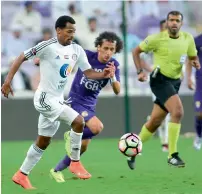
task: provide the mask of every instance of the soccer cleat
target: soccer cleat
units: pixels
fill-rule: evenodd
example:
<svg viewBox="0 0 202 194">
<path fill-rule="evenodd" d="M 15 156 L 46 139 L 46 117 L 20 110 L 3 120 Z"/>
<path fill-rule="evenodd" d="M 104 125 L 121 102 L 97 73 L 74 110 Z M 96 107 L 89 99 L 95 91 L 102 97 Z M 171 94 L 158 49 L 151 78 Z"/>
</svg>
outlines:
<svg viewBox="0 0 202 194">
<path fill-rule="evenodd" d="M 37 189 L 33 187 L 30 182 L 28 176 L 27 176 L 22 173 L 20 172 L 22 171 L 17 171 L 12 178 L 12 181 L 17 184 L 21 186 L 25 189 Z"/>
<path fill-rule="evenodd" d="M 91 174 L 86 171 L 86 169 L 85 169 L 80 161 L 72 161 L 70 164 L 69 168 L 70 172 L 71 172 L 77 176 L 78 178 L 83 179 L 87 179 L 91 178 Z"/>
<path fill-rule="evenodd" d="M 168 152 L 168 144 L 162 144 L 162 151 L 164 152 Z"/>
<path fill-rule="evenodd" d="M 127 160 L 128 165 L 131 170 L 134 170 L 135 168 L 135 156 L 131 156 L 133 157 L 128 157 Z"/>
<path fill-rule="evenodd" d="M 70 131 L 68 131 L 64 133 L 65 147 L 66 152 L 69 157 L 70 157 L 71 153 L 70 140 Z"/>
<path fill-rule="evenodd" d="M 54 169 L 51 169 L 50 172 L 50 177 L 54 179 L 56 182 L 61 183 L 65 182 L 64 176 L 61 171 L 59 171 L 55 172 Z"/>
<path fill-rule="evenodd" d="M 182 160 L 178 155 L 178 152 L 176 152 L 171 155 L 172 157 L 168 159 L 168 164 L 173 166 L 181 168 L 179 167 L 185 167 L 185 164 Z"/>
<path fill-rule="evenodd" d="M 196 150 L 200 150 L 201 149 L 202 139 L 202 138 L 196 136 L 194 141 L 193 145 Z"/>
</svg>

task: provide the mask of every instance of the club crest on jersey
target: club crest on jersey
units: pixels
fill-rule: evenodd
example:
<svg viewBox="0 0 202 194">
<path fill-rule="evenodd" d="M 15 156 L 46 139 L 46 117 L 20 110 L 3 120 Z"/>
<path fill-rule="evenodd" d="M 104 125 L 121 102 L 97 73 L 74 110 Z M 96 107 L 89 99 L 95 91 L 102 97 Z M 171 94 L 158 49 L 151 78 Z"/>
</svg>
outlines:
<svg viewBox="0 0 202 194">
<path fill-rule="evenodd" d="M 87 117 L 88 116 L 88 112 L 86 111 L 84 111 L 80 114 L 84 117 Z"/>
<path fill-rule="evenodd" d="M 72 57 L 73 60 L 76 61 L 78 57 L 77 58 L 77 54 L 73 54 Z"/>
<path fill-rule="evenodd" d="M 201 104 L 200 101 L 197 101 L 195 102 L 196 108 L 200 108 Z"/>
<path fill-rule="evenodd" d="M 61 66 L 63 67 L 60 68 L 60 75 L 62 78 L 66 78 L 68 74 L 69 76 L 70 72 L 71 74 L 72 68 L 69 64 L 65 64 Z"/>
</svg>

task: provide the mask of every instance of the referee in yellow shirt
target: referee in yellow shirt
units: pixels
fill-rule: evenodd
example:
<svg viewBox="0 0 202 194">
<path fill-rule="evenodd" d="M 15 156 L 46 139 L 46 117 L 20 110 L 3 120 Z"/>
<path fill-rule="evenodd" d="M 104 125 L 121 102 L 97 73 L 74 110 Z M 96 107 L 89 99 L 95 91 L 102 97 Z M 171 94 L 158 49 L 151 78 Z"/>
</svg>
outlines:
<svg viewBox="0 0 202 194">
<path fill-rule="evenodd" d="M 154 133 L 161 124 L 165 118 L 168 113 L 170 113 L 170 120 L 168 124 L 168 139 L 169 149 L 168 164 L 178 167 L 185 167 L 185 163 L 179 156 L 177 149 L 177 144 L 181 126 L 181 120 L 183 116 L 183 106 L 178 93 L 181 84 L 181 80 L 182 68 L 185 63 L 187 55 L 191 63 L 196 69 L 200 69 L 200 65 L 197 56 L 197 51 L 195 45 L 194 40 L 191 34 L 185 32 L 179 31 L 183 23 L 183 14 L 177 11 L 172 11 L 168 13 L 166 23 L 167 21 L 167 30 L 159 33 L 148 36 L 140 45 L 133 50 L 133 57 L 137 70 L 138 80 L 142 82 L 146 80 L 147 77 L 141 65 L 140 52 L 153 52 L 154 58 L 154 70 L 150 76 L 150 86 L 152 91 L 156 97 L 150 119 L 144 124 L 141 131 L 139 135 L 143 143 L 149 139 Z M 135 157 L 133 157 L 128 159 L 128 164 L 131 169 L 134 169 Z"/>
</svg>

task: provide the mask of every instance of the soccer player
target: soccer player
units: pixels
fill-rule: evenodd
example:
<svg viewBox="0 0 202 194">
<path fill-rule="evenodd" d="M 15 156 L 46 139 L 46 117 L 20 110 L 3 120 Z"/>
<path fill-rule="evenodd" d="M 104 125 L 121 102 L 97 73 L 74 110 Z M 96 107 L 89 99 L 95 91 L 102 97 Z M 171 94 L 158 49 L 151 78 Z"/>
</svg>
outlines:
<svg viewBox="0 0 202 194">
<path fill-rule="evenodd" d="M 86 50 L 87 57 L 89 62 L 93 69 L 101 73 L 105 67 L 106 68 L 107 64 L 114 64 L 116 68 L 115 72 L 115 76 L 111 79 L 94 80 L 86 78 L 80 68 L 78 70 L 75 76 L 69 95 L 70 106 L 84 117 L 85 123 L 86 124 L 84 128 L 82 139 L 81 154 L 85 152 L 90 142 L 92 137 L 98 134 L 102 131 L 103 127 L 102 122 L 96 117 L 95 108 L 96 110 L 97 99 L 100 92 L 106 85 L 110 81 L 115 94 L 119 94 L 120 90 L 120 74 L 119 65 L 118 61 L 111 57 L 114 55 L 114 54 L 120 52 L 122 48 L 122 42 L 116 34 L 112 32 L 103 32 L 96 38 L 95 43 L 95 47 L 97 48 L 97 52 L 93 52 Z M 65 169 L 70 166 L 71 159 L 66 155 L 57 165 L 54 169 L 51 169 L 50 174 L 57 182 L 65 182 L 64 177 L 61 171 Z M 65 137 L 67 134 L 65 132 Z"/>
<path fill-rule="evenodd" d="M 20 185 L 26 189 L 31 189 L 35 188 L 31 184 L 27 176 L 41 158 L 45 149 L 47 148 L 50 143 L 52 137 L 57 131 L 61 121 L 72 127 L 72 129 L 69 135 L 71 153 L 70 155 L 71 161 L 69 170 L 81 179 L 87 179 L 91 177 L 90 173 L 87 172 L 80 161 L 81 140 L 85 123 L 83 117 L 76 112 L 75 110 L 63 103 L 64 101 L 63 92 L 68 79 L 68 76 L 75 65 L 77 64 L 86 77 L 90 79 L 102 79 L 112 77 L 114 76 L 115 67 L 112 65 L 105 66 L 102 72 L 97 72 L 91 68 L 84 50 L 79 45 L 72 43 L 76 29 L 74 18 L 67 16 L 61 16 L 56 20 L 55 27 L 57 37 L 40 43 L 34 47 L 23 52 L 14 62 L 3 85 L 1 91 L 7 99 L 10 92 L 13 96 L 13 92 L 11 86 L 11 82 L 16 72 L 24 61 L 36 57 L 40 58 L 40 82 L 34 96 L 34 105 L 36 109 L 40 114 L 38 124 L 38 137 L 35 143 L 31 145 L 27 153 L 27 155 L 19 171 L 16 172 L 12 179 L 15 183 Z"/>
<path fill-rule="evenodd" d="M 202 139 L 202 69 L 198 70 L 197 69 L 195 75 L 196 85 L 194 98 L 195 104 L 195 113 L 196 111 L 195 120 L 195 124 L 196 136 L 193 145 L 196 150 L 200 150 L 201 149 Z M 195 42 L 198 53 L 200 64 L 202 64 L 202 34 L 201 34 L 195 38 Z M 193 83 L 191 77 L 192 71 L 192 67 L 188 61 L 187 66 L 187 75 L 188 81 L 187 81 L 189 89 L 193 89 Z"/>
<path fill-rule="evenodd" d="M 143 143 L 147 141 L 153 135 L 156 130 L 161 124 L 169 112 L 171 118 L 168 124 L 168 143 L 169 145 L 168 164 L 178 167 L 184 167 L 185 163 L 179 156 L 177 149 L 177 144 L 181 126 L 181 120 L 183 116 L 183 108 L 182 103 L 178 94 L 181 82 L 182 67 L 185 63 L 187 54 L 191 64 L 191 65 L 200 70 L 200 64 L 197 58 L 197 53 L 193 37 L 188 33 L 180 31 L 180 29 L 183 23 L 183 16 L 180 12 L 176 11 L 170 11 L 167 16 L 167 24 L 168 30 L 155 34 L 148 36 L 139 46 L 135 48 L 133 52 L 133 56 L 137 70 L 138 78 L 139 81 L 145 81 L 147 77 L 141 66 L 140 59 L 140 53 L 143 52 L 153 51 L 154 55 L 154 70 L 150 76 L 150 86 L 152 91 L 156 97 L 150 119 L 144 124 L 141 131 L 139 135 Z M 134 169 L 135 157 L 131 157 L 128 161 L 128 164 L 131 169 Z"/>
</svg>

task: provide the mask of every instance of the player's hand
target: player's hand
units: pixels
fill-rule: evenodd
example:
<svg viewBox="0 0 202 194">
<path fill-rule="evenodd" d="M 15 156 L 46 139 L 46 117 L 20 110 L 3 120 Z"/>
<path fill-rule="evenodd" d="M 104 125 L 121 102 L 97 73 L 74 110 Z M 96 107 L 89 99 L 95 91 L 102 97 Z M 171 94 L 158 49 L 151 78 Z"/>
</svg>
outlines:
<svg viewBox="0 0 202 194">
<path fill-rule="evenodd" d="M 191 65 L 197 69 L 198 71 L 201 67 L 200 64 L 198 60 L 191 60 Z"/>
<path fill-rule="evenodd" d="M 193 79 L 188 79 L 187 83 L 188 87 L 190 90 L 194 90 L 195 89 L 194 84 L 192 80 Z"/>
<path fill-rule="evenodd" d="M 33 60 L 35 65 L 38 66 L 40 65 L 40 59 L 38 58 L 34 58 Z"/>
<path fill-rule="evenodd" d="M 9 93 L 11 93 L 13 97 L 14 95 L 13 91 L 11 87 L 11 83 L 9 83 L 5 82 L 2 86 L 1 91 L 3 95 L 7 98 L 8 98 Z"/>
<path fill-rule="evenodd" d="M 147 81 L 148 77 L 146 73 L 142 71 L 139 75 L 138 73 L 138 80 L 141 82 Z"/>
<path fill-rule="evenodd" d="M 106 66 L 108 67 L 104 69 L 104 74 L 105 78 L 112 78 L 113 77 L 115 73 L 115 69 L 114 62 L 109 62 Z"/>
</svg>

